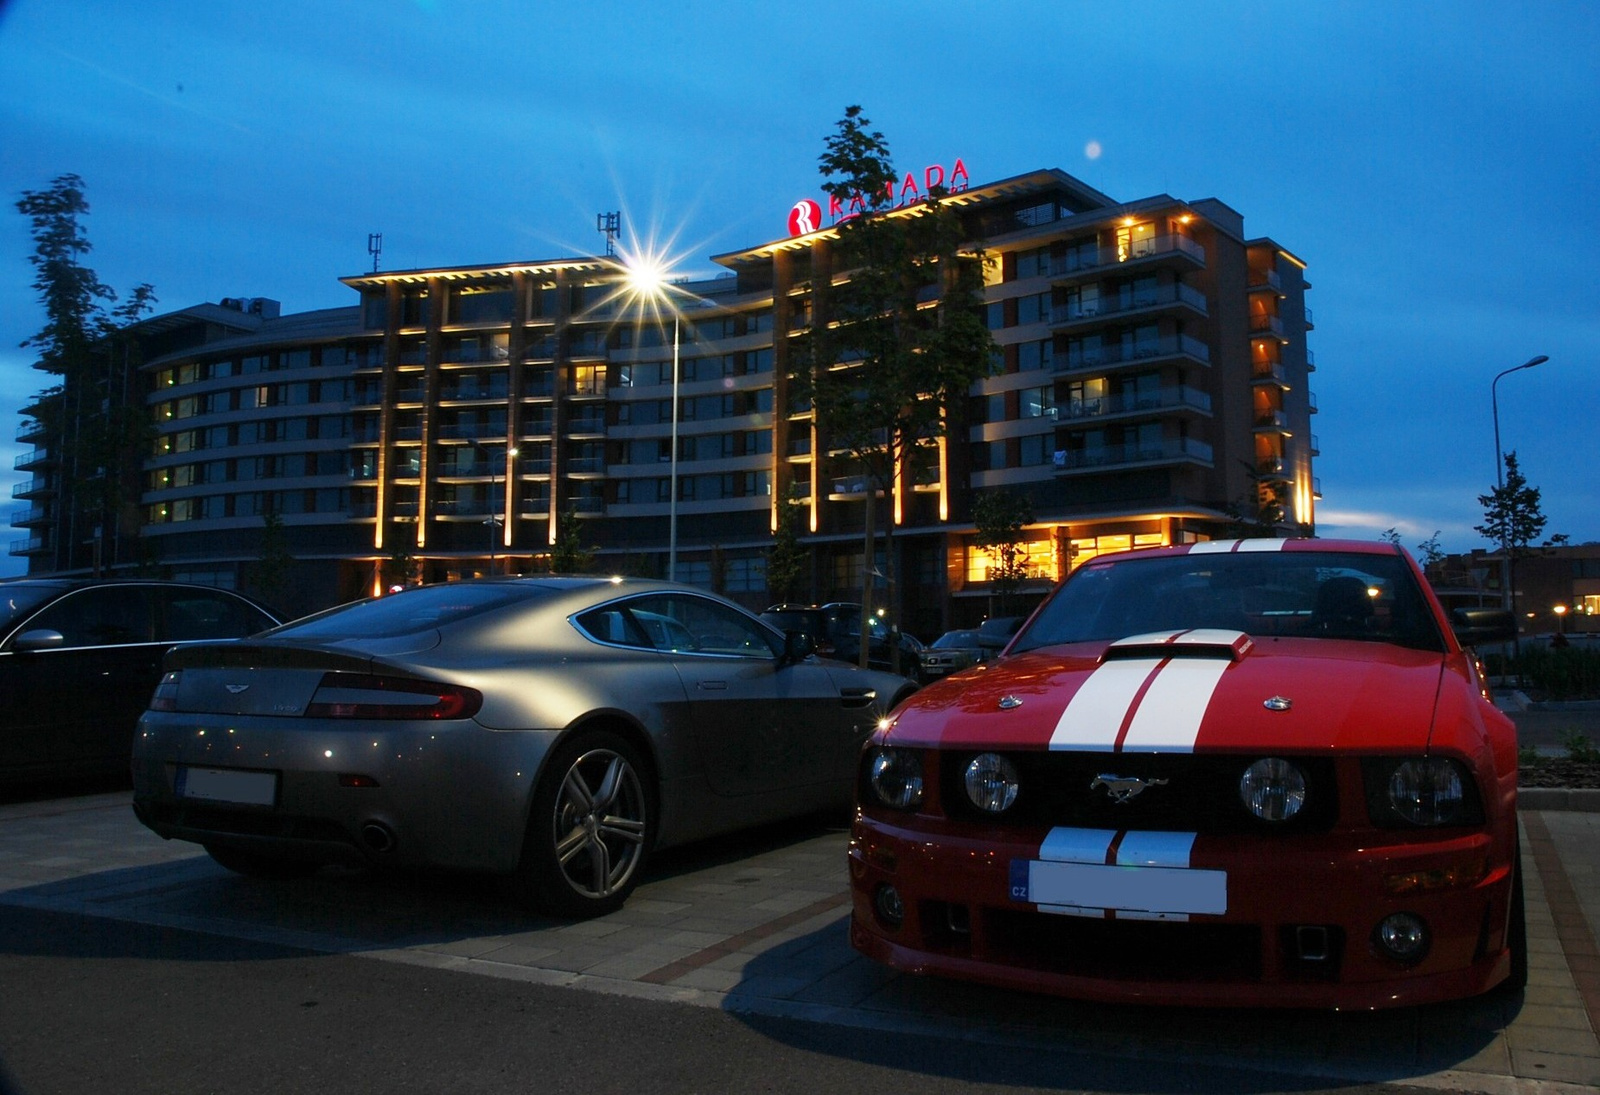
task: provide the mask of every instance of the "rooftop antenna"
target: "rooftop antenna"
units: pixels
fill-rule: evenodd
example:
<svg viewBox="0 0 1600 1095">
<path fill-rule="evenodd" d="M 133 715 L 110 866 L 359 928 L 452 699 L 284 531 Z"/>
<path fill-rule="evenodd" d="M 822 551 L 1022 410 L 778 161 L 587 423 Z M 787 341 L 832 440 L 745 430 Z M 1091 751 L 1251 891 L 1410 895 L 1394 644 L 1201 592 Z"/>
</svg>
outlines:
<svg viewBox="0 0 1600 1095">
<path fill-rule="evenodd" d="M 367 249 L 373 260 L 373 273 L 377 274 L 379 267 L 379 259 L 382 248 L 382 233 L 368 233 Z"/>
<path fill-rule="evenodd" d="M 615 248 L 616 239 L 620 234 L 620 211 L 616 212 L 602 213 L 597 214 L 597 231 L 601 232 L 606 238 L 606 256 L 614 257 L 616 253 Z"/>
</svg>

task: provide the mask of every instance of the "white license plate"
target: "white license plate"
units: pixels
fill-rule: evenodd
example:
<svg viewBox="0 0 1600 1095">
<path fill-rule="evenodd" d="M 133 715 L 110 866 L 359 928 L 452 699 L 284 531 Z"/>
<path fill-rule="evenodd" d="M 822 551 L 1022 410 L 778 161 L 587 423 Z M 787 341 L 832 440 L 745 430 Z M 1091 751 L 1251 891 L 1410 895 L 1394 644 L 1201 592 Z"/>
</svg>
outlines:
<svg viewBox="0 0 1600 1095">
<path fill-rule="evenodd" d="M 269 772 L 178 766 L 174 789 L 179 798 L 258 806 L 273 806 L 276 801 L 278 777 L 277 772 Z"/>
<path fill-rule="evenodd" d="M 1031 860 L 1012 860 L 1010 875 L 1010 895 L 1013 900 L 1066 910 L 1096 911 L 1108 909 L 1153 915 L 1222 914 L 1227 911 L 1226 872 L 1173 867 L 1107 865 Z"/>
</svg>

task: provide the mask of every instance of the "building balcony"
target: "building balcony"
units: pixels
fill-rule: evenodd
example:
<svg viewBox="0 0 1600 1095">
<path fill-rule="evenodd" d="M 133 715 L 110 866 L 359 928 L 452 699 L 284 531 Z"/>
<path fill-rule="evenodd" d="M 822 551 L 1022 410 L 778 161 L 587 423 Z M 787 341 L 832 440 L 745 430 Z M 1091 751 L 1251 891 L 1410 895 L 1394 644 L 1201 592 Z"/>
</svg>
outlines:
<svg viewBox="0 0 1600 1095">
<path fill-rule="evenodd" d="M 1307 395 L 1309 411 L 1312 414 L 1318 414 L 1319 410 L 1315 393 L 1307 391 Z"/>
<path fill-rule="evenodd" d="M 606 422 L 603 414 L 574 414 L 567 420 L 565 435 L 603 435 L 606 431 Z"/>
<path fill-rule="evenodd" d="M 45 448 L 38 448 L 22 454 L 14 459 L 14 468 L 18 470 L 25 470 L 54 463 L 54 459 L 49 449 Z"/>
<path fill-rule="evenodd" d="M 1275 315 L 1253 314 L 1249 320 L 1249 333 L 1253 336 L 1271 336 L 1282 339 L 1284 335 L 1284 326 L 1281 318 Z"/>
<path fill-rule="evenodd" d="M 19 427 L 16 433 L 16 441 L 21 442 L 31 442 L 50 433 L 50 429 L 42 422 L 36 419 L 25 419 Z"/>
<path fill-rule="evenodd" d="M 1252 293 L 1257 292 L 1269 291 L 1280 294 L 1282 290 L 1281 278 L 1276 268 L 1259 271 L 1253 271 L 1248 275 L 1247 284 L 1247 290 Z"/>
<path fill-rule="evenodd" d="M 1146 367 L 1162 358 L 1185 357 L 1201 364 L 1210 364 L 1209 346 L 1205 343 L 1186 335 L 1165 337 L 1145 342 L 1131 342 L 1126 345 L 1109 346 L 1096 350 L 1069 350 L 1058 370 L 1073 372 L 1088 370 L 1105 371 L 1121 367 Z"/>
<path fill-rule="evenodd" d="M 506 428 L 504 421 L 489 423 L 469 421 L 467 422 L 443 423 L 436 428 L 436 435 L 438 439 L 463 440 L 475 442 L 484 441 L 497 446 L 504 443 Z M 401 440 L 409 439 L 397 429 L 396 439 Z"/>
<path fill-rule="evenodd" d="M 499 382 L 486 384 L 447 384 L 441 387 L 439 395 L 440 401 L 472 401 L 505 400 L 508 395 L 508 385 L 502 378 Z M 420 400 L 420 393 L 416 398 Z"/>
<path fill-rule="evenodd" d="M 1155 464 L 1194 463 L 1213 466 L 1213 448 L 1209 444 L 1191 438 L 1167 440 L 1155 445 L 1135 444 L 1104 446 L 1079 450 L 1057 450 L 1053 462 L 1058 475 L 1097 473 L 1122 467 L 1146 466 Z"/>
<path fill-rule="evenodd" d="M 55 494 L 56 489 L 51 480 L 47 479 L 34 478 L 16 483 L 12 489 L 12 498 L 23 499 Z"/>
<path fill-rule="evenodd" d="M 1304 308 L 1304 325 L 1307 331 L 1314 329 L 1313 314 L 1311 308 Z"/>
<path fill-rule="evenodd" d="M 1120 271 L 1143 266 L 1178 265 L 1192 269 L 1201 269 L 1206 266 L 1206 249 L 1191 238 L 1179 235 L 1166 235 L 1138 241 L 1121 250 L 1115 246 L 1099 248 L 1093 258 L 1074 255 L 1063 260 L 1063 268 L 1051 272 L 1052 281 L 1068 282 L 1102 274 L 1113 267 Z"/>
<path fill-rule="evenodd" d="M 1320 439 L 1314 434 L 1310 436 L 1309 449 L 1310 456 L 1320 456 Z"/>
<path fill-rule="evenodd" d="M 1283 364 L 1274 362 L 1258 362 L 1253 365 L 1252 372 L 1252 382 L 1259 384 L 1271 384 L 1287 391 L 1290 387 Z"/>
<path fill-rule="evenodd" d="M 1280 459 L 1266 459 L 1258 462 L 1255 469 L 1256 477 L 1260 480 L 1286 480 L 1292 477 L 1292 471 L 1288 463 Z"/>
<path fill-rule="evenodd" d="M 1052 309 L 1051 325 L 1058 328 L 1100 322 L 1110 317 L 1122 317 L 1179 306 L 1188 308 L 1202 316 L 1208 315 L 1208 307 L 1205 295 L 1196 289 L 1178 283 L 1150 290 L 1115 297 L 1108 295 L 1091 304 L 1080 303 L 1063 305 Z"/>
<path fill-rule="evenodd" d="M 1173 411 L 1189 411 L 1208 416 L 1211 411 L 1211 398 L 1209 393 L 1186 387 L 1162 390 L 1145 396 L 1115 396 L 1098 399 L 1086 399 L 1076 403 L 1069 400 L 1058 404 L 1057 413 L 1062 419 L 1071 420 L 1103 419 L 1133 415 L 1148 415 L 1154 412 Z"/>
<path fill-rule="evenodd" d="M 53 512 L 47 508 L 35 506 L 12 516 L 11 524 L 15 527 L 30 527 L 50 523 L 53 519 Z"/>
<path fill-rule="evenodd" d="M 19 556 L 40 554 L 47 550 L 45 537 L 30 537 L 30 538 L 13 540 L 10 545 L 9 554 L 15 556 Z"/>
<path fill-rule="evenodd" d="M 1314 498 L 1319 500 L 1323 498 L 1323 494 L 1320 477 L 1312 477 L 1312 494 Z"/>
<path fill-rule="evenodd" d="M 1315 356 L 1313 350 L 1306 349 L 1306 362 L 1308 372 L 1316 372 Z"/>
<path fill-rule="evenodd" d="M 1288 416 L 1282 411 L 1275 410 L 1261 413 L 1256 415 L 1253 422 L 1253 428 L 1256 433 L 1278 433 L 1285 434 L 1289 433 Z"/>
</svg>

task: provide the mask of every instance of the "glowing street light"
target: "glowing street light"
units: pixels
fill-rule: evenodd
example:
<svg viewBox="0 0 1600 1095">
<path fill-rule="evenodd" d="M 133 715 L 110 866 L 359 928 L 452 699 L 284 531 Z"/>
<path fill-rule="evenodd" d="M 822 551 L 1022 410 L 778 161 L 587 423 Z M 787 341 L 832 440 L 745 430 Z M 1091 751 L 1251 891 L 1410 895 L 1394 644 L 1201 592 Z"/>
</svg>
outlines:
<svg viewBox="0 0 1600 1095">
<path fill-rule="evenodd" d="M 652 319 L 664 321 L 666 311 L 672 315 L 672 359 L 669 485 L 669 534 L 667 580 L 676 580 L 678 484 L 678 435 L 680 416 L 680 348 L 682 314 L 678 305 L 679 299 L 715 307 L 716 303 L 673 285 L 669 269 L 658 255 L 647 253 L 625 256 L 627 290 L 636 301 L 648 307 Z"/>
</svg>

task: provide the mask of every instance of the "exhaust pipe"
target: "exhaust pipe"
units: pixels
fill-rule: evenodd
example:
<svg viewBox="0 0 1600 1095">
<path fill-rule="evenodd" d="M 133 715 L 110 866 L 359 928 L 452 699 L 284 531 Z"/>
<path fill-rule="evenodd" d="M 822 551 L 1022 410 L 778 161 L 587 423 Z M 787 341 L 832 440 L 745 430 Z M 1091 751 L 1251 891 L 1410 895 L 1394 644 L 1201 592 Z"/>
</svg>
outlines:
<svg viewBox="0 0 1600 1095">
<path fill-rule="evenodd" d="M 396 836 L 386 824 L 376 820 L 370 820 L 362 824 L 360 831 L 360 837 L 363 844 L 368 850 L 376 854 L 385 854 L 393 851 L 396 845 Z"/>
</svg>

